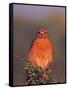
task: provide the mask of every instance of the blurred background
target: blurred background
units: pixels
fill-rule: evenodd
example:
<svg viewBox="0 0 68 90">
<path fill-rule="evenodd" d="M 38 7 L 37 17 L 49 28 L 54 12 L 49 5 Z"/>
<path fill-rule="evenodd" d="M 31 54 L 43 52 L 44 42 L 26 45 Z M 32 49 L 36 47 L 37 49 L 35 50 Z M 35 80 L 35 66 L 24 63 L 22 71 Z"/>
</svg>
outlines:
<svg viewBox="0 0 68 90">
<path fill-rule="evenodd" d="M 47 6 L 38 6 L 26 5 L 14 4 L 13 7 L 13 12 L 14 24 L 13 22 L 14 26 L 14 54 L 13 52 L 14 56 L 14 66 L 13 64 L 14 72 L 13 70 L 14 74 L 14 85 L 23 85 L 25 82 L 26 77 L 25 76 L 24 66 L 25 60 L 24 58 L 26 57 L 29 49 L 31 45 L 32 40 L 34 40 L 37 31 L 40 26 L 44 26 L 48 28 L 48 30 L 49 36 L 53 43 L 54 49 L 54 64 L 52 68 L 53 72 L 52 73 L 53 78 L 59 82 L 65 82 L 65 7 Z"/>
</svg>

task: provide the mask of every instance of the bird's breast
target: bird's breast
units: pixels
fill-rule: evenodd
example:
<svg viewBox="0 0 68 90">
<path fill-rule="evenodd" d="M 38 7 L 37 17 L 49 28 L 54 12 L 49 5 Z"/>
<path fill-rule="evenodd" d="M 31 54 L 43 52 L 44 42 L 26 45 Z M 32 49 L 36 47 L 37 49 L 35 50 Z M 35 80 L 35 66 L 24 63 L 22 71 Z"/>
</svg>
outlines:
<svg viewBox="0 0 68 90">
<path fill-rule="evenodd" d="M 48 38 L 46 39 L 36 39 L 34 43 L 33 47 L 38 50 L 40 49 L 41 51 L 45 51 L 49 50 L 50 47 L 51 49 L 51 44 L 49 39 Z"/>
<path fill-rule="evenodd" d="M 47 66 L 50 60 L 51 63 L 52 57 L 52 47 L 50 42 L 49 39 L 36 39 L 34 42 L 32 47 L 29 53 L 29 57 L 30 61 L 34 64 L 36 64 L 41 67 L 43 68 Z"/>
</svg>

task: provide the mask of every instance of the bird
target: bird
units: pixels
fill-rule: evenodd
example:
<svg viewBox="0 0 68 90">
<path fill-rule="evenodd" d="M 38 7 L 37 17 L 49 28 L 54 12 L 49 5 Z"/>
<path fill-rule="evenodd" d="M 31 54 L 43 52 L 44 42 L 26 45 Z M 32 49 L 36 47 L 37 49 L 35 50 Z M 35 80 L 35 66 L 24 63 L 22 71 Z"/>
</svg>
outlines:
<svg viewBox="0 0 68 90">
<path fill-rule="evenodd" d="M 36 65 L 40 67 L 43 71 L 48 69 L 53 62 L 54 60 L 54 54 L 53 45 L 51 39 L 49 38 L 48 29 L 45 27 L 39 27 L 37 31 L 36 35 L 33 41 L 32 42 L 30 49 L 29 49 L 27 57 L 29 62 L 33 65 Z"/>
</svg>

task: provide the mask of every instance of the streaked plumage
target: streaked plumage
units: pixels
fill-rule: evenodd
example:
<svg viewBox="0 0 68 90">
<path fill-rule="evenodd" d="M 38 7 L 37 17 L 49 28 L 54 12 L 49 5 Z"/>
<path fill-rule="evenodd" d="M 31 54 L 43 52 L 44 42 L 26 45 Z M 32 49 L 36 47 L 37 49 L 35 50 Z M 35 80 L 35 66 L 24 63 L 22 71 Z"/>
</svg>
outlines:
<svg viewBox="0 0 68 90">
<path fill-rule="evenodd" d="M 35 63 L 38 67 L 39 66 L 44 70 L 48 68 L 49 66 L 53 61 L 53 47 L 48 35 L 48 30 L 46 28 L 43 27 L 39 28 L 39 29 L 37 33 L 35 40 L 34 40 L 30 49 L 28 53 L 28 59 L 31 63 L 32 64 L 34 65 Z"/>
</svg>

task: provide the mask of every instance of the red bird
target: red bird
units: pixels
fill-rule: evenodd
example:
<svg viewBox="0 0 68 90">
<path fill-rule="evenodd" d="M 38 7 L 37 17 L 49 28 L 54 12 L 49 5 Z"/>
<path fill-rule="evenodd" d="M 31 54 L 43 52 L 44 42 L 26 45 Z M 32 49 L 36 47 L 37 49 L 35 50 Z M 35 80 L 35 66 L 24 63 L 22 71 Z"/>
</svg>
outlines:
<svg viewBox="0 0 68 90">
<path fill-rule="evenodd" d="M 28 59 L 31 64 L 36 65 L 40 67 L 41 67 L 41 69 L 45 70 L 50 67 L 49 66 L 53 61 L 53 47 L 48 35 L 48 31 L 47 28 L 43 27 L 40 27 L 37 32 L 35 40 L 34 40 L 30 49 L 28 53 Z"/>
</svg>

